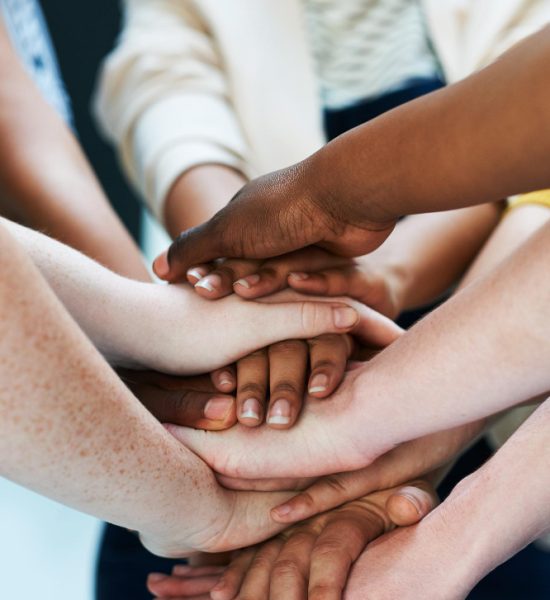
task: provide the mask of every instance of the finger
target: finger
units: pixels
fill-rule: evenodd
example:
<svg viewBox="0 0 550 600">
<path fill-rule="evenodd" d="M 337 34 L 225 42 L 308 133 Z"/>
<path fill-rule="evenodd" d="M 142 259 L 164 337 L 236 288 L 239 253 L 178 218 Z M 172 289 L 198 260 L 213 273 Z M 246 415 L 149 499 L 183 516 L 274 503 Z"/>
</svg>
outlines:
<svg viewBox="0 0 550 600">
<path fill-rule="evenodd" d="M 347 501 L 356 499 L 376 489 L 377 482 L 376 478 L 369 475 L 375 472 L 367 467 L 358 471 L 337 474 L 321 478 L 309 488 L 271 511 L 272 518 L 278 523 L 292 523 L 306 519 L 340 505 Z"/>
<path fill-rule="evenodd" d="M 355 337 L 364 344 L 378 348 L 385 348 L 403 335 L 404 330 L 389 318 L 363 304 L 358 304 L 357 309 L 360 316 L 357 325 L 353 328 L 352 332 Z"/>
<path fill-rule="evenodd" d="M 348 359 L 351 355 L 353 350 L 353 340 L 349 335 L 328 334 L 309 340 L 310 366 L 310 374 L 308 388 L 308 393 L 318 398 L 324 398 L 333 393 L 343 379 Z"/>
<path fill-rule="evenodd" d="M 334 307 L 338 306 L 355 310 L 358 316 L 352 327 L 348 328 L 347 332 L 351 332 L 360 342 L 371 347 L 384 348 L 400 337 L 405 332 L 394 321 L 362 303 L 344 299 L 333 300 L 329 298 L 313 297 L 311 301 L 315 308 L 302 301 L 301 296 L 294 290 L 289 289 L 272 296 L 260 299 L 257 304 L 261 305 L 266 304 L 271 306 L 288 307 L 294 302 L 301 304 L 304 309 L 310 311 L 312 315 L 319 310 L 318 317 L 325 318 L 321 306 L 327 304 Z M 297 334 L 285 336 L 289 339 L 304 339 L 304 335 Z M 333 329 L 324 331 L 321 333 L 343 333 L 342 328 L 338 331 Z M 286 328 L 288 331 L 289 319 L 287 314 Z M 307 337 L 316 338 L 315 334 Z M 283 323 L 278 327 L 284 327 Z"/>
<path fill-rule="evenodd" d="M 151 573 L 147 579 L 147 588 L 154 594 L 158 596 L 172 597 L 176 596 L 187 597 L 195 596 L 203 594 L 208 594 L 219 580 L 219 575 L 215 575 L 195 577 L 183 576 L 165 575 L 158 573 Z"/>
<path fill-rule="evenodd" d="M 350 267 L 327 269 L 319 273 L 311 272 L 294 272 L 289 274 L 288 281 L 289 286 L 303 293 L 324 295 L 331 296 L 347 296 L 361 300 L 368 294 L 368 281 L 365 273 L 355 266 Z"/>
<path fill-rule="evenodd" d="M 160 254 L 153 263 L 153 270 L 158 278 L 171 282 L 183 281 L 188 269 L 198 265 L 202 265 L 225 255 L 223 251 L 220 238 L 216 235 L 211 220 L 180 234 L 167 250 Z"/>
<path fill-rule="evenodd" d="M 274 478 L 252 479 L 247 479 L 230 477 L 217 473 L 216 477 L 219 483 L 224 487 L 231 490 L 240 491 L 260 491 L 264 492 L 275 491 L 293 491 L 295 492 L 303 490 L 312 485 L 316 478 L 306 477 L 308 478 Z"/>
<path fill-rule="evenodd" d="M 271 345 L 268 350 L 269 362 L 270 394 L 270 400 L 266 422 L 271 427 L 279 429 L 287 429 L 294 424 L 301 410 L 305 388 L 308 359 L 308 347 L 306 343 L 300 340 L 288 340 Z"/>
<path fill-rule="evenodd" d="M 257 551 L 257 547 L 252 547 L 239 552 L 233 559 L 222 575 L 219 580 L 210 592 L 212 600 L 231 600 L 236 597 L 240 590 L 242 582 Z"/>
<path fill-rule="evenodd" d="M 235 369 L 231 366 L 216 370 L 211 373 L 211 378 L 212 382 L 217 390 L 223 393 L 227 394 L 233 392 L 236 386 L 236 380 Z"/>
<path fill-rule="evenodd" d="M 307 597 L 310 562 L 311 553 L 317 536 L 310 530 L 302 529 L 299 531 L 291 534 L 282 549 L 272 568 L 269 600 L 302 600 Z"/>
<path fill-rule="evenodd" d="M 267 352 L 264 348 L 239 360 L 237 364 L 237 413 L 238 419 L 242 424 L 250 427 L 254 427 L 259 425 L 263 422 L 269 373 L 269 366 Z"/>
<path fill-rule="evenodd" d="M 199 429 L 212 430 L 220 430 L 228 428 L 236 423 L 236 409 L 235 400 L 232 396 L 192 391 L 166 390 L 152 386 L 142 386 L 142 390 L 138 397 L 145 407 L 160 421 Z"/>
<path fill-rule="evenodd" d="M 194 566 L 187 564 L 182 564 L 178 565 L 175 565 L 172 570 L 172 575 L 181 576 L 197 577 L 204 576 L 215 576 L 213 575 L 221 576 L 226 568 L 226 566 L 210 565 L 198 566 Z"/>
<path fill-rule="evenodd" d="M 240 591 L 238 596 L 239 600 L 248 600 L 269 599 L 270 582 L 272 566 L 277 558 L 284 542 L 279 536 L 261 545 L 258 549 L 248 568 L 248 570 L 242 583 Z"/>
<path fill-rule="evenodd" d="M 339 257 L 319 248 L 311 247 L 289 253 L 281 257 L 265 261 L 260 269 L 255 273 L 236 282 L 235 292 L 246 298 L 256 298 L 271 294 L 288 286 L 288 278 L 290 273 L 303 270 L 314 271 L 331 267 L 346 267 L 352 262 L 350 259 Z"/>
<path fill-rule="evenodd" d="M 367 511 L 358 509 L 335 514 L 332 521 L 328 523 L 319 536 L 315 545 L 311 552 L 311 565 L 309 573 L 309 585 L 307 599 L 312 600 L 340 600 L 351 566 L 369 542 L 383 533 L 385 529 L 384 521 L 379 519 L 376 513 L 371 514 Z"/>
<path fill-rule="evenodd" d="M 436 493 L 432 486 L 425 482 L 414 482 L 416 483 L 397 489 L 388 499 L 386 503 L 386 508 L 390 519 L 398 526 L 409 526 L 418 522 L 434 509 L 438 502 L 438 498 Z"/>
<path fill-rule="evenodd" d="M 214 267 L 213 263 L 197 265 L 187 270 L 186 274 L 186 278 L 189 283 L 194 286 L 197 282 L 210 273 Z"/>
<path fill-rule="evenodd" d="M 260 263 L 254 260 L 243 260 L 229 259 L 217 263 L 207 276 L 203 277 L 195 283 L 195 290 L 202 296 L 210 299 L 221 298 L 234 292 L 234 283 L 238 281 L 244 281 L 245 276 L 249 276 L 257 271 Z"/>
</svg>

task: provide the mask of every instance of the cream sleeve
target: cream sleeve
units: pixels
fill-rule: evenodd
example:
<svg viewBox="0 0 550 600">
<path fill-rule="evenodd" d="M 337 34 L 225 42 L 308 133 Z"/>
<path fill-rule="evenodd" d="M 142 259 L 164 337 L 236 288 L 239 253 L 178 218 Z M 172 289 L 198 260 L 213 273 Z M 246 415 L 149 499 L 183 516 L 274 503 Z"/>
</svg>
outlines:
<svg viewBox="0 0 550 600">
<path fill-rule="evenodd" d="M 94 104 L 94 111 L 104 134 L 116 145 L 125 171 L 157 217 L 163 222 L 163 208 L 166 195 L 178 176 L 193 167 L 202 164 L 223 164 L 246 173 L 247 146 L 229 97 L 227 80 L 223 71 L 223 64 L 211 35 L 194 2 L 189 0 L 124 0 L 124 26 L 116 47 L 106 59 L 101 69 Z"/>
</svg>

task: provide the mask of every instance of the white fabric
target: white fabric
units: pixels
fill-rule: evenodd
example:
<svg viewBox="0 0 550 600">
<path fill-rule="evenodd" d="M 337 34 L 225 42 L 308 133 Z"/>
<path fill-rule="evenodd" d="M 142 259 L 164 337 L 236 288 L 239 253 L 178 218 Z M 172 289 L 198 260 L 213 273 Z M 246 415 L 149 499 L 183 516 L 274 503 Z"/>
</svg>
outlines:
<svg viewBox="0 0 550 600">
<path fill-rule="evenodd" d="M 107 59 L 101 75 L 96 102 L 96 112 L 105 133 L 117 144 L 126 170 L 157 216 L 162 219 L 165 195 L 178 176 L 193 166 L 213 162 L 239 167 L 249 177 L 281 168 L 304 158 L 323 145 L 322 113 L 313 61 L 304 26 L 303 0 L 125 0 L 125 27 L 117 47 Z M 550 0 L 422 0 L 430 35 L 447 80 L 455 81 L 484 66 L 516 41 L 546 24 L 550 17 Z"/>
<path fill-rule="evenodd" d="M 419 0 L 350 0 L 343 2 L 332 0 L 304 0 L 307 30 L 319 82 L 322 103 L 326 108 L 338 109 L 403 88 L 413 79 L 432 79 L 438 75 L 438 61 L 429 43 L 425 21 Z"/>
</svg>

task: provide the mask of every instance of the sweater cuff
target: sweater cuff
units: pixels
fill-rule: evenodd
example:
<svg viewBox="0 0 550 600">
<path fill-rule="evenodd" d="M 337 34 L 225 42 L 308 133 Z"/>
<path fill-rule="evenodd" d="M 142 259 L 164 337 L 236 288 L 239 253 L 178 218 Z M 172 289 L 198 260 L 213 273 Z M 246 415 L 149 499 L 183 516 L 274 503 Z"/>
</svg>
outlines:
<svg viewBox="0 0 550 600">
<path fill-rule="evenodd" d="M 178 178 L 190 169 L 200 165 L 215 164 L 226 166 L 237 170 L 249 177 L 248 168 L 242 160 L 226 149 L 207 142 L 195 141 L 185 141 L 165 150 L 150 166 L 144 174 L 143 190 L 147 204 L 160 223 L 164 224 L 164 207 L 167 195 Z"/>
</svg>

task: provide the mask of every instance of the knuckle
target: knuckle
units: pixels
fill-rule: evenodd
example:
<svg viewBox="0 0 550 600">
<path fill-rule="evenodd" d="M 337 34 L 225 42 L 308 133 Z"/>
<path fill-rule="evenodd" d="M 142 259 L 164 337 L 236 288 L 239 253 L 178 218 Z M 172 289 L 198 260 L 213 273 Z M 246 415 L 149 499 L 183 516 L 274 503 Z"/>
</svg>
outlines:
<svg viewBox="0 0 550 600">
<path fill-rule="evenodd" d="M 270 572 L 272 568 L 273 564 L 272 560 L 267 556 L 259 552 L 253 559 L 249 570 L 260 571 L 265 571 Z"/>
<path fill-rule="evenodd" d="M 247 382 L 238 386 L 238 395 L 254 395 L 265 396 L 266 390 L 266 386 L 260 383 L 254 382 Z"/>
<path fill-rule="evenodd" d="M 340 497 L 344 497 L 347 493 L 347 488 L 338 475 L 330 475 L 326 477 L 322 480 L 326 490 L 332 493 L 336 493 Z"/>
<path fill-rule="evenodd" d="M 308 340 L 309 345 L 313 347 L 324 345 L 331 345 L 337 344 L 341 342 L 341 338 L 344 337 L 343 334 L 333 333 L 326 333 L 315 337 Z"/>
<path fill-rule="evenodd" d="M 336 362 L 326 358 L 321 359 L 314 359 L 312 362 L 312 369 L 319 370 L 317 369 L 329 370 L 333 370 L 336 366 Z"/>
<path fill-rule="evenodd" d="M 305 337 L 314 337 L 315 335 L 320 329 L 332 327 L 332 320 L 328 317 L 330 309 L 330 305 L 323 305 L 319 303 L 307 302 L 301 302 L 301 325 Z"/>
<path fill-rule="evenodd" d="M 319 581 L 321 582 L 316 582 L 309 588 L 308 593 L 308 600 L 327 600 L 335 597 L 339 597 L 342 591 L 342 587 L 331 582 Z"/>
<path fill-rule="evenodd" d="M 318 542 L 318 543 L 313 550 L 312 555 L 312 560 L 322 560 L 326 559 L 333 560 L 335 556 L 341 556 L 341 555 L 346 545 L 342 541 L 335 538 L 329 538 Z"/>
<path fill-rule="evenodd" d="M 284 396 L 293 396 L 300 393 L 297 382 L 293 382 L 289 380 L 280 380 L 273 385 L 271 389 L 271 395 Z"/>
<path fill-rule="evenodd" d="M 291 355 L 299 353 L 302 354 L 307 347 L 306 342 L 299 340 L 285 340 L 272 344 L 269 348 L 269 352 L 270 356 L 275 355 Z"/>
<path fill-rule="evenodd" d="M 253 352 L 249 354 L 245 357 L 239 360 L 238 363 L 240 365 L 246 364 L 250 362 L 256 362 L 260 360 L 264 361 L 267 357 L 267 352 L 265 348 L 263 348 Z"/>
<path fill-rule="evenodd" d="M 273 566 L 272 574 L 274 578 L 286 578 L 303 579 L 303 575 L 298 565 L 294 560 L 290 559 L 278 559 Z"/>
</svg>

